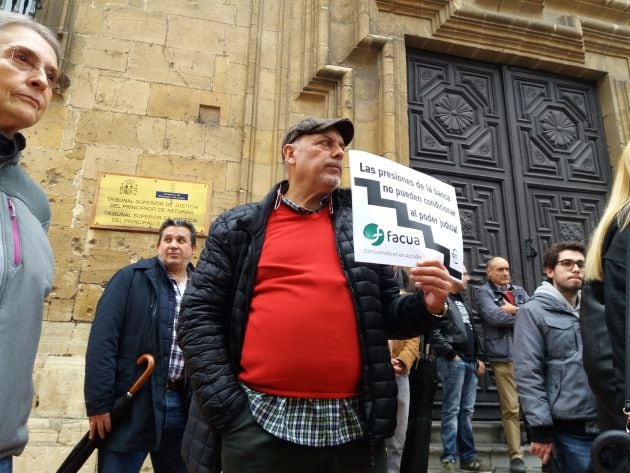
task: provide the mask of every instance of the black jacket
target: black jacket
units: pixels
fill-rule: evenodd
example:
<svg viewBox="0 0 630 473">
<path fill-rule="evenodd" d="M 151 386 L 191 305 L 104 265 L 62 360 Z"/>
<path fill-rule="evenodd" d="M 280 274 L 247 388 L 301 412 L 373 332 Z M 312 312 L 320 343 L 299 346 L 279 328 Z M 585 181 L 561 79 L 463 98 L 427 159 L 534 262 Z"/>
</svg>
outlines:
<svg viewBox="0 0 630 473">
<path fill-rule="evenodd" d="M 110 412 L 115 400 L 127 391 L 144 370 L 144 366 L 139 367 L 134 363 L 142 353 L 151 353 L 155 358 L 156 366 L 151 378 L 134 397 L 129 415 L 112 428 L 101 447 L 113 451 L 155 450 L 159 445 L 164 416 L 164 393 L 167 380 L 175 297 L 174 291 L 161 262 L 155 258 L 141 260 L 120 270 L 112 277 L 98 303 L 88 342 L 84 391 L 88 415 Z"/>
<path fill-rule="evenodd" d="M 204 249 L 183 300 L 178 331 L 179 343 L 183 350 L 187 372 L 203 416 L 214 427 L 222 431 L 244 409 L 248 408 L 246 395 L 241 388 L 237 377 L 255 277 L 269 215 L 273 209 L 277 191 L 277 185 L 261 202 L 242 205 L 219 216 L 213 224 Z M 361 381 L 363 414 L 368 440 L 374 443 L 392 435 L 396 422 L 396 399 L 397 391 L 387 343 L 388 338 L 410 338 L 426 332 L 434 326 L 436 319 L 425 309 L 423 292 L 401 296 L 391 268 L 387 266 L 354 262 L 351 195 L 347 189 L 333 192 L 333 221 L 340 261 L 349 285 L 356 314 L 363 360 Z"/>
<path fill-rule="evenodd" d="M 465 306 L 471 319 L 471 327 L 472 325 L 472 309 L 467 299 L 461 294 L 454 295 L 450 293 L 447 300 L 448 308 L 444 318 L 440 321 L 439 326 L 431 331 L 430 338 L 431 347 L 436 356 L 445 357 L 450 360 L 466 351 L 469 343 L 467 330 L 464 321 L 454 300 L 460 300 Z M 480 344 L 473 326 L 472 331 L 474 351 L 474 359 L 481 359 L 481 355 Z"/>
</svg>

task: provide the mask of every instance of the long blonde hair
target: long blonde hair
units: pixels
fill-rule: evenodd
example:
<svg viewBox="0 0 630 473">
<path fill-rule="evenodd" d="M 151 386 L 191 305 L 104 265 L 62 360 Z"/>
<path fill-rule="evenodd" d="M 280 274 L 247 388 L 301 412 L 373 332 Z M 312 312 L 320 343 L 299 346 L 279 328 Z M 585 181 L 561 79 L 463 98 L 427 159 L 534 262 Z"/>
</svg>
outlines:
<svg viewBox="0 0 630 473">
<path fill-rule="evenodd" d="M 625 228 L 630 224 L 630 144 L 628 144 L 624 150 L 619 160 L 617 167 L 613 185 L 607 205 L 602 217 L 594 232 L 588 249 L 586 258 L 585 275 L 586 280 L 603 280 L 602 254 L 604 239 L 610 227 L 616 222 L 621 230 Z"/>
</svg>

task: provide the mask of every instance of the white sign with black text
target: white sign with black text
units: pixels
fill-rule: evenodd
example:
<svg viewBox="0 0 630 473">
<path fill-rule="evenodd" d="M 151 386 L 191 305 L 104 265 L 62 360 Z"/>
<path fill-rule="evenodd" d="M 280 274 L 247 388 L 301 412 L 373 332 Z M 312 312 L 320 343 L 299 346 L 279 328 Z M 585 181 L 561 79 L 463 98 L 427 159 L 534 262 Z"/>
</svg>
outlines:
<svg viewBox="0 0 630 473">
<path fill-rule="evenodd" d="M 455 191 L 453 187 L 430 176 L 371 153 L 350 149 L 349 154 L 353 206 L 355 259 L 359 261 L 413 267 L 422 259 L 438 259 L 445 265 L 453 278 L 461 280 L 464 262 L 461 227 Z"/>
</svg>

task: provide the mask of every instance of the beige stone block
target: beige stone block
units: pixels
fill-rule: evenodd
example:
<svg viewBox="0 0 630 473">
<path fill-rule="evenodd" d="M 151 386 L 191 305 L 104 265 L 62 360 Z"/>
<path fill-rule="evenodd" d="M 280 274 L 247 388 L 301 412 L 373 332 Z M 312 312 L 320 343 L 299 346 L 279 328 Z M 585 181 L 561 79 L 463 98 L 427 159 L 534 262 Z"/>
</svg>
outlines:
<svg viewBox="0 0 630 473">
<path fill-rule="evenodd" d="M 98 83 L 95 101 L 95 108 L 112 111 L 144 115 L 146 113 L 150 87 L 150 83 L 129 79 L 125 79 L 101 77 Z"/>
<path fill-rule="evenodd" d="M 145 258 L 154 256 L 157 239 L 157 232 L 119 231 L 92 229 L 88 233 L 88 245 L 90 249 L 103 249 L 117 251 L 126 251 L 129 255 L 129 261 L 136 261 L 141 258 Z"/>
<path fill-rule="evenodd" d="M 66 72 L 71 78 L 72 84 L 66 93 L 69 106 L 79 109 L 90 109 L 94 106 L 96 90 L 99 76 L 99 71 L 96 69 L 79 65 L 67 65 Z"/>
<path fill-rule="evenodd" d="M 179 155 L 190 156 L 202 156 L 204 148 L 204 138 L 206 127 L 203 125 L 195 123 L 187 123 L 179 121 L 169 120 L 167 123 L 166 134 L 164 147 L 167 152 Z"/>
<path fill-rule="evenodd" d="M 62 226 L 51 226 L 48 232 L 48 236 L 53 252 L 55 259 L 55 266 L 58 271 L 71 271 L 80 269 L 83 256 L 84 246 L 84 229 Z"/>
<path fill-rule="evenodd" d="M 253 169 L 253 180 L 251 188 L 252 190 L 252 194 L 256 196 L 263 196 L 267 194 L 270 190 L 273 183 L 271 178 L 272 174 L 272 166 L 268 164 L 258 163 L 252 163 Z"/>
<path fill-rule="evenodd" d="M 51 225 L 57 225 L 70 226 L 72 222 L 72 214 L 75 203 L 75 197 L 58 195 L 56 196 L 50 196 L 49 199 L 51 205 L 52 211 Z"/>
<path fill-rule="evenodd" d="M 230 26 L 226 28 L 225 53 L 234 63 L 246 64 L 248 58 L 249 34 L 249 27 Z M 265 41 L 265 50 L 273 50 L 277 54 L 277 50 L 274 49 L 277 43 L 271 44 L 267 44 Z M 263 38 L 267 39 L 264 32 L 263 33 Z M 276 66 L 275 62 L 272 67 Z"/>
<path fill-rule="evenodd" d="M 141 117 L 138 122 L 136 138 L 137 136 L 137 146 L 143 150 L 153 152 L 160 152 L 164 150 L 166 120 L 161 118 Z"/>
<path fill-rule="evenodd" d="M 79 321 L 91 322 L 94 318 L 97 304 L 103 292 L 103 288 L 101 285 L 93 284 L 79 284 L 74 310 L 73 319 Z"/>
<path fill-rule="evenodd" d="M 90 331 L 91 327 L 91 324 L 85 323 L 78 323 L 75 327 L 71 335 L 70 339 L 68 343 L 67 355 L 76 356 L 82 356 L 85 354 Z"/>
<path fill-rule="evenodd" d="M 126 41 L 98 36 L 88 36 L 83 39 L 83 44 L 77 48 L 83 51 L 77 51 L 76 63 L 84 66 L 111 71 L 117 71 L 121 72 L 126 71 L 128 55 L 130 48 L 130 42 Z"/>
<path fill-rule="evenodd" d="M 127 147 L 158 151 L 163 150 L 163 144 L 165 124 L 164 120 L 148 117 L 143 117 L 105 111 L 85 111 L 80 114 L 76 137 L 76 141 L 80 143 Z"/>
<path fill-rule="evenodd" d="M 204 159 L 239 162 L 241 161 L 243 152 L 243 132 L 241 128 L 219 127 L 213 127 L 207 129 L 205 138 Z"/>
<path fill-rule="evenodd" d="M 217 2 L 204 0 L 197 0 L 182 2 L 174 2 L 171 0 L 146 0 L 146 8 L 150 11 L 156 11 L 193 18 L 221 21 L 228 24 L 232 24 L 235 21 L 236 9 L 231 2 L 225 4 L 221 2 Z"/>
<path fill-rule="evenodd" d="M 49 355 L 62 356 L 84 356 L 89 335 L 91 325 L 85 323 L 44 321 L 38 351 L 38 358 L 41 362 L 37 370 L 40 370 Z"/>
<path fill-rule="evenodd" d="M 235 192 L 239 190 L 240 188 L 241 171 L 242 167 L 240 163 L 230 162 L 226 162 L 225 185 L 225 190 Z"/>
<path fill-rule="evenodd" d="M 93 5 L 100 7 L 110 7 L 112 6 L 121 7 L 125 6 L 129 3 L 128 0 L 92 0 Z"/>
<path fill-rule="evenodd" d="M 88 418 L 81 418 L 83 419 L 71 420 L 64 420 L 61 424 L 61 429 L 58 438 L 58 445 L 67 446 L 73 446 L 80 441 L 80 440 L 89 428 Z"/>
<path fill-rule="evenodd" d="M 239 200 L 241 194 L 240 190 L 236 192 L 228 192 L 216 193 L 213 195 L 213 199 L 212 214 L 210 220 L 212 221 L 218 217 L 221 213 L 233 208 L 237 205 L 245 201 Z"/>
<path fill-rule="evenodd" d="M 179 71 L 175 70 L 173 64 L 174 50 L 160 45 L 140 43 L 132 43 L 129 55 L 129 59 L 127 71 L 127 76 L 131 78 L 148 81 L 156 83 L 164 83 L 184 86 L 186 83 Z"/>
<path fill-rule="evenodd" d="M 216 58 L 216 54 L 203 51 L 197 51 L 185 49 L 170 48 L 170 67 L 176 72 L 183 82 L 188 88 L 211 89 L 214 71 L 214 62 Z"/>
<path fill-rule="evenodd" d="M 63 131 L 68 115 L 68 108 L 57 95 L 55 95 L 42 118 L 36 125 L 23 131 L 27 139 L 27 147 L 40 147 L 59 148 L 61 147 Z"/>
<path fill-rule="evenodd" d="M 80 280 L 81 283 L 89 283 L 102 284 L 106 283 L 117 270 L 127 265 L 131 262 L 128 251 L 112 250 L 93 248 L 88 255 L 84 255 Z"/>
<path fill-rule="evenodd" d="M 231 94 L 230 97 L 229 115 L 227 121 L 224 125 L 231 127 L 242 127 L 242 124 L 245 123 L 245 104 L 247 99 L 244 94 Z"/>
<path fill-rule="evenodd" d="M 256 106 L 256 120 L 259 125 L 255 128 L 258 130 L 262 130 L 271 131 L 275 130 L 276 124 L 276 116 L 277 112 L 276 107 L 276 99 L 271 95 L 265 99 L 261 97 Z"/>
<path fill-rule="evenodd" d="M 74 299 L 67 299 L 51 298 L 49 301 L 49 305 L 46 312 L 46 316 L 45 320 L 53 322 L 69 322 L 72 318 L 72 314 L 74 303 Z"/>
<path fill-rule="evenodd" d="M 585 64 L 590 68 L 596 70 L 605 71 L 612 78 L 626 81 L 630 80 L 630 69 L 627 58 L 608 56 L 601 54 L 587 51 L 585 57 Z"/>
<path fill-rule="evenodd" d="M 227 67 L 229 68 L 222 88 L 218 87 L 214 89 L 217 92 L 226 92 L 232 94 L 245 94 L 247 87 L 248 70 L 246 65 L 236 64 L 228 60 Z"/>
<path fill-rule="evenodd" d="M 260 130 L 255 133 L 254 139 L 255 143 L 254 147 L 255 153 L 253 157 L 254 161 L 262 163 L 268 163 L 277 162 L 280 158 L 281 152 L 279 146 L 275 141 L 275 131 L 268 131 Z"/>
<path fill-rule="evenodd" d="M 81 4 L 83 5 L 78 5 L 76 16 L 73 26 L 75 34 L 100 34 L 103 24 L 103 10 L 100 8 L 96 8 L 90 5 Z"/>
<path fill-rule="evenodd" d="M 107 36 L 113 38 L 157 44 L 164 44 L 166 38 L 167 28 L 167 23 L 166 16 L 159 12 L 148 12 L 140 9 L 113 6 L 107 8 L 104 13 L 103 22 L 101 31 L 106 32 Z"/>
<path fill-rule="evenodd" d="M 200 95 L 200 91 L 186 87 L 182 87 L 162 84 L 152 84 L 150 88 L 150 95 L 148 101 L 147 114 L 151 116 L 163 117 L 176 120 L 187 121 L 193 121 L 197 119 L 199 114 Z"/>
<path fill-rule="evenodd" d="M 229 65 L 228 58 L 219 56 L 217 56 L 214 63 L 214 72 L 213 91 L 218 92 L 225 93 L 227 89 L 228 74 L 229 70 Z"/>
<path fill-rule="evenodd" d="M 36 373 L 34 381 L 36 404 L 32 414 L 36 417 L 75 418 L 83 418 L 85 414 L 83 394 L 83 385 L 85 358 L 78 356 L 51 356 L 47 357 L 42 369 Z"/>
<path fill-rule="evenodd" d="M 93 37 L 91 36 L 79 34 L 73 35 L 72 41 L 68 44 L 68 48 L 64 57 L 65 62 L 65 66 L 64 66 L 66 74 L 68 73 L 68 66 L 71 65 L 83 64 L 85 60 L 85 51 L 88 39 Z"/>
<path fill-rule="evenodd" d="M 69 299 L 75 297 L 77 291 L 78 273 L 74 268 L 64 265 L 56 268 L 52 288 L 49 297 L 54 298 Z M 79 259 L 76 259 L 74 266 L 78 265 Z"/>
<path fill-rule="evenodd" d="M 226 162 L 222 161 L 201 161 L 186 157 L 170 156 L 150 156 L 142 157 L 147 160 L 143 165 L 151 168 L 158 176 L 172 177 L 193 182 L 200 182 L 208 184 L 208 192 L 219 191 L 225 190 L 226 168 Z"/>
<path fill-rule="evenodd" d="M 135 148 L 129 149 L 130 148 L 90 145 L 87 149 L 83 178 L 97 179 L 99 172 L 103 172 L 129 174 L 134 174 L 136 170 L 138 158 L 140 150 Z"/>
<path fill-rule="evenodd" d="M 62 448 L 55 446 L 36 444 L 30 443 L 20 457 L 14 457 L 14 473 L 55 473 L 57 469 L 71 450 L 71 446 Z M 80 470 L 80 473 L 96 473 L 96 455 L 93 455 Z"/>
<path fill-rule="evenodd" d="M 74 181 L 81 168 L 81 164 L 78 160 L 64 159 L 63 152 L 55 149 L 32 148 L 28 148 L 24 151 L 22 164 L 29 174 L 43 189 L 49 195 L 56 195 L 71 196 L 76 194 L 76 186 Z"/>
<path fill-rule="evenodd" d="M 169 16 L 168 31 L 165 45 L 178 48 L 184 46 L 189 50 L 195 50 L 213 54 L 223 54 L 225 49 L 225 35 L 226 25 L 219 22 L 180 16 Z"/>
</svg>

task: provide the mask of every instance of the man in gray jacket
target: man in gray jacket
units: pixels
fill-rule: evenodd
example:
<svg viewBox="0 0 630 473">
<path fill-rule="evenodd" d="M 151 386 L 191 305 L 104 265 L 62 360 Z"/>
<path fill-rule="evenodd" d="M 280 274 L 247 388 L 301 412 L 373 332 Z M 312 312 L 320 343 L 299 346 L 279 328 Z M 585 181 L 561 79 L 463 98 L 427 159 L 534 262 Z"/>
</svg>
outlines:
<svg viewBox="0 0 630 473">
<path fill-rule="evenodd" d="M 483 326 L 485 355 L 493 370 L 500 402 L 502 423 L 506 438 L 510 460 L 510 473 L 524 473 L 526 470 L 523 458 L 524 454 L 521 447 L 520 418 L 518 399 L 514 377 L 512 359 L 513 330 L 519 308 L 529 297 L 524 288 L 511 284 L 510 266 L 507 260 L 499 256 L 494 256 L 488 260 L 486 268 L 487 282 L 475 291 L 476 305 Z"/>
<path fill-rule="evenodd" d="M 546 465 L 551 461 L 561 472 L 585 473 L 589 467 L 591 444 L 597 434 L 597 414 L 596 399 L 590 389 L 582 361 L 582 344 L 579 325 L 579 297 L 584 278 L 584 245 L 578 242 L 558 242 L 547 249 L 543 262 L 546 279 L 538 288 L 531 299 L 521 307 L 515 326 L 513 356 L 517 388 L 524 414 L 531 429 L 531 451 Z"/>
</svg>

